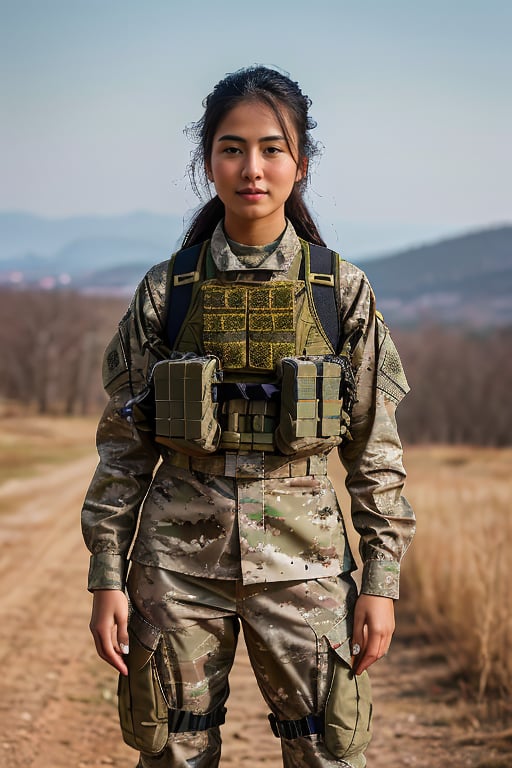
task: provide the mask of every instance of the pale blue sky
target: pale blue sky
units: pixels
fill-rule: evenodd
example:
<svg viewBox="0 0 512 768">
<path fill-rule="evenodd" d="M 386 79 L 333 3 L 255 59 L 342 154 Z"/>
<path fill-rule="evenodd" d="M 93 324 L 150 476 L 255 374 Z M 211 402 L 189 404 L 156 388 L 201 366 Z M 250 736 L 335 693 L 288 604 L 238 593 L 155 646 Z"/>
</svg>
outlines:
<svg viewBox="0 0 512 768">
<path fill-rule="evenodd" d="M 231 0 L 1 0 L 0 66 L 3 73 L 0 210 L 26 210 L 53 218 L 78 214 L 109 214 L 143 210 L 184 215 L 195 203 L 184 173 L 191 146 L 183 133 L 183 126 L 201 115 L 201 100 L 225 73 L 251 63 L 275 64 L 288 71 L 313 101 L 312 114 L 319 124 L 313 135 L 326 146 L 313 178 L 311 200 L 329 242 L 358 230 L 355 240 L 346 235 L 348 249 L 378 251 L 396 244 L 512 219 L 511 177 L 512 3 L 507 0 L 381 0 L 260 0 L 254 3 Z"/>
</svg>

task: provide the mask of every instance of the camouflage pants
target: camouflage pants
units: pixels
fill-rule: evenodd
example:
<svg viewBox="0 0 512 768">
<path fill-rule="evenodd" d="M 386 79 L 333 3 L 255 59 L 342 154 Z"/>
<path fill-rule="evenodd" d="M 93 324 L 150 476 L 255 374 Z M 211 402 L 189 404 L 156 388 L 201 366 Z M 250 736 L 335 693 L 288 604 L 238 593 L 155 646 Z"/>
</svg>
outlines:
<svg viewBox="0 0 512 768">
<path fill-rule="evenodd" d="M 342 692 L 336 704 L 344 730 L 347 719 L 349 731 L 336 754 L 328 750 L 321 735 L 281 738 L 284 768 L 365 768 L 364 753 L 370 737 L 371 709 L 369 683 L 365 686 L 351 674 L 349 638 L 356 590 L 350 575 L 303 582 L 281 582 L 244 586 L 238 581 L 201 579 L 133 563 L 127 587 L 133 609 L 140 615 L 151 632 L 158 628 L 160 636 L 155 653 L 155 664 L 169 707 L 203 714 L 223 705 L 228 694 L 228 676 L 234 660 L 238 632 L 241 624 L 251 663 L 261 692 L 268 706 L 278 720 L 299 720 L 310 714 L 323 714 L 335 668 L 342 673 Z M 213 727 L 203 731 L 170 734 L 164 750 L 156 755 L 141 754 L 138 768 L 215 768 L 219 765 L 221 746 L 219 727 Z"/>
</svg>

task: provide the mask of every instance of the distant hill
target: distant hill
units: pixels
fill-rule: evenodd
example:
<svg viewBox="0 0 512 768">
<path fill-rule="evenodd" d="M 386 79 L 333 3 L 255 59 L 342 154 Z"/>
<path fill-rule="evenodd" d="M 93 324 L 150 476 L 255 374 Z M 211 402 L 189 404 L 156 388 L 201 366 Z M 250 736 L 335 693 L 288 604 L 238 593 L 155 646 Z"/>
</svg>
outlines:
<svg viewBox="0 0 512 768">
<path fill-rule="evenodd" d="M 59 220 L 50 220 L 24 213 L 0 213 L 0 283 L 17 286 L 36 285 L 46 288 L 69 286 L 88 293 L 130 295 L 150 265 L 163 260 L 177 247 L 183 231 L 183 222 L 179 217 L 163 216 L 143 212 L 111 217 L 77 217 Z M 387 322 L 394 327 L 430 322 L 465 325 L 476 328 L 512 325 L 512 225 L 503 225 L 444 239 L 377 258 L 353 260 L 367 273 L 377 295 L 377 303 Z"/>
<path fill-rule="evenodd" d="M 476 327 L 512 324 L 512 226 L 501 226 L 446 239 L 439 242 L 412 248 L 382 259 L 360 262 L 375 289 L 378 305 L 391 325 L 413 325 L 426 322 L 461 324 Z"/>
<path fill-rule="evenodd" d="M 107 266 L 132 260 L 137 249 L 139 261 L 151 260 L 158 249 L 157 261 L 174 249 L 183 231 L 183 220 L 177 216 L 166 216 L 144 212 L 139 212 L 118 216 L 86 216 L 61 219 L 48 219 L 21 212 L 0 212 L 0 269 L 4 274 L 8 270 L 26 271 L 30 274 L 37 272 L 60 271 L 64 270 L 71 274 L 82 273 L 90 265 L 107 257 L 103 264 Z"/>
</svg>

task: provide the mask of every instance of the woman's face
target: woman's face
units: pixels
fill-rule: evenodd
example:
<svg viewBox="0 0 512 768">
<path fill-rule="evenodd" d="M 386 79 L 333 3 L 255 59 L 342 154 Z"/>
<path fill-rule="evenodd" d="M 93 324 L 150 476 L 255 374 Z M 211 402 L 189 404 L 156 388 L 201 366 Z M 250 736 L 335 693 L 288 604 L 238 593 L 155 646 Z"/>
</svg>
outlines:
<svg viewBox="0 0 512 768">
<path fill-rule="evenodd" d="M 211 156 L 206 165 L 207 174 L 225 207 L 225 231 L 232 239 L 250 245 L 262 245 L 271 242 L 281 234 L 285 227 L 284 207 L 295 183 L 302 178 L 306 170 L 306 162 L 297 162 L 298 153 L 296 132 L 290 120 L 285 124 L 292 144 L 289 148 L 279 121 L 271 108 L 259 101 L 246 101 L 239 104 L 226 114 L 219 124 L 213 139 Z"/>
</svg>

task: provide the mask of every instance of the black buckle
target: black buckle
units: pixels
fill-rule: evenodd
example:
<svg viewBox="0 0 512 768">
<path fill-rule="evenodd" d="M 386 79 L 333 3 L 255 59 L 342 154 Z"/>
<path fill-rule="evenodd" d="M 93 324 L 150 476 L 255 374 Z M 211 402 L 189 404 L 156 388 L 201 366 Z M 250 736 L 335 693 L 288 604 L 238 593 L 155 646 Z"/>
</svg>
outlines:
<svg viewBox="0 0 512 768">
<path fill-rule="evenodd" d="M 298 720 L 278 720 L 273 713 L 268 715 L 269 722 L 274 735 L 279 738 L 292 739 L 304 736 L 309 736 L 313 734 L 323 734 L 324 728 L 323 715 L 318 715 L 310 714 Z"/>
</svg>

